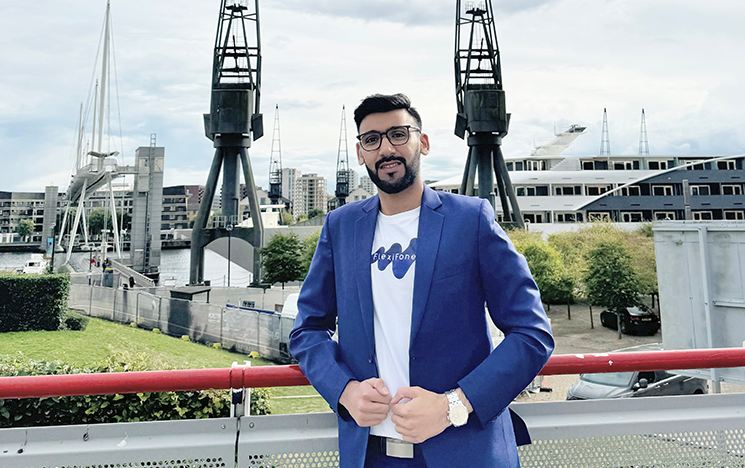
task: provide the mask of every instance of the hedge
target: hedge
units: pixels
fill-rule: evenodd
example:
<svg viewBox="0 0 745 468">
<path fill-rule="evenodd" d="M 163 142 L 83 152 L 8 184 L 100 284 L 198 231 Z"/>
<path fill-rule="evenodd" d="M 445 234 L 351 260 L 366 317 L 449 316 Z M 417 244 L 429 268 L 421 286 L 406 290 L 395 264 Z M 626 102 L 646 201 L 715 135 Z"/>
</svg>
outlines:
<svg viewBox="0 0 745 468">
<path fill-rule="evenodd" d="M 40 330 L 58 330 L 64 318 L 67 307 L 70 281 L 69 276 L 60 274 L 40 275 L 26 275 L 6 273 L 0 275 L 0 332 Z"/>
<path fill-rule="evenodd" d="M 81 396 L 0 400 L 0 428 L 146 421 L 228 417 L 230 413 L 230 401 L 229 390 L 193 391 Z M 47 375 L 99 372 L 133 371 L 147 370 L 148 357 L 143 353 L 138 355 L 120 353 L 92 368 L 76 369 L 61 363 L 28 360 L 20 354 L 16 357 L 0 360 L 0 376 Z M 270 414 L 269 402 L 270 389 L 257 388 L 251 390 L 251 414 Z"/>
</svg>

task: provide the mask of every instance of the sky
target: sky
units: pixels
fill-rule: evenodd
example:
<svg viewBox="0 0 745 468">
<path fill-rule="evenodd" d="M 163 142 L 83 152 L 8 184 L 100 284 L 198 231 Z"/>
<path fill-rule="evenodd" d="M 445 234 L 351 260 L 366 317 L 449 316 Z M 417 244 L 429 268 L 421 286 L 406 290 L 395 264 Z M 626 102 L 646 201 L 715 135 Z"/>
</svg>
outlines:
<svg viewBox="0 0 745 468">
<path fill-rule="evenodd" d="M 573 123 L 589 128 L 565 153 L 592 155 L 600 152 L 603 109 L 607 110 L 612 155 L 638 155 L 642 107 L 645 111 L 650 155 L 745 154 L 745 27 L 745 2 L 738 0 L 501 0 L 493 2 L 510 126 L 502 147 L 506 157 L 528 155 L 536 142 L 545 141 Z M 368 94 L 404 92 L 423 117 L 424 132 L 430 136 L 431 152 L 421 160 L 424 180 L 438 180 L 463 173 L 468 145 L 455 136 L 454 49 L 455 2 L 451 0 L 370 1 L 328 0 L 265 0 L 259 5 L 263 64 L 261 98 L 265 134 L 248 149 L 257 185 L 267 188 L 276 105 L 279 109 L 282 166 L 325 176 L 333 192 L 343 105 L 346 109 L 349 165 L 364 176 L 355 156 L 353 110 Z M 212 57 L 220 4 L 219 0 L 111 0 L 115 70 L 112 74 L 113 91 L 104 149 L 120 151 L 120 163 L 133 165 L 135 148 L 149 145 L 151 133 L 166 150 L 164 185 L 204 184 L 214 152 L 211 141 L 204 136 L 202 114 L 209 111 Z M 90 93 L 106 6 L 105 0 L 56 0 L 36 3 L 0 1 L 0 191 L 42 191 L 47 184 L 67 188 L 74 164 L 79 109 Z"/>
</svg>

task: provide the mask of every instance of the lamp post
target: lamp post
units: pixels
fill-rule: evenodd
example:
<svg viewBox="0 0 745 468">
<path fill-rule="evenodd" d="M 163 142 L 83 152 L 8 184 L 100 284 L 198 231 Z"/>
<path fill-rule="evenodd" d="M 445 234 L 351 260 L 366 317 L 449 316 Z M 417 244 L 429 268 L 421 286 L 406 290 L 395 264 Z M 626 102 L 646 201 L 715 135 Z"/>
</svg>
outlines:
<svg viewBox="0 0 745 468">
<path fill-rule="evenodd" d="M 56 247 L 55 243 L 56 239 L 56 223 L 55 223 L 51 225 L 52 235 L 52 247 L 50 263 L 50 269 L 49 273 L 52 274 L 54 273 L 54 260 Z"/>
<path fill-rule="evenodd" d="M 226 227 L 226 229 L 228 233 L 228 251 L 227 278 L 227 286 L 229 289 L 230 285 L 230 277 L 231 259 L 230 261 L 231 253 L 231 233 L 233 229 L 233 227 L 232 223 L 228 223 Z"/>
</svg>

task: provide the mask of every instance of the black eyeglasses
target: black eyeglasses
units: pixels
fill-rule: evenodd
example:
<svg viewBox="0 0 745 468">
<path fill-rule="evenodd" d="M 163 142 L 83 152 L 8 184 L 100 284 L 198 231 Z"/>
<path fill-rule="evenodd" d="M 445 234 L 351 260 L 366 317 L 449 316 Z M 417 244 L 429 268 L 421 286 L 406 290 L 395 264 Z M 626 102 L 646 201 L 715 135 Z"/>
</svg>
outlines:
<svg viewBox="0 0 745 468">
<path fill-rule="evenodd" d="M 408 125 L 402 126 L 393 126 L 384 132 L 370 131 L 357 136 L 357 138 L 360 142 L 360 146 L 367 151 L 374 151 L 379 149 L 381 145 L 384 134 L 393 146 L 400 146 L 404 145 L 409 141 L 410 135 L 410 131 L 417 131 L 421 132 L 421 129 Z"/>
</svg>

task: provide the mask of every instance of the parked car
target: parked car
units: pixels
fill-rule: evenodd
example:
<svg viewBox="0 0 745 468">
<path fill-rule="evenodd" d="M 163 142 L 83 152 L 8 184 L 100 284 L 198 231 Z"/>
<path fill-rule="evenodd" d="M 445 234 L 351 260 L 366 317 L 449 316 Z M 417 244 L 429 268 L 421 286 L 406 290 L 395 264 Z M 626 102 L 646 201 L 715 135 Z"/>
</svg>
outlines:
<svg viewBox="0 0 745 468">
<path fill-rule="evenodd" d="M 708 394 L 708 382 L 703 379 L 675 374 L 670 371 L 642 371 L 607 373 L 581 374 L 579 379 L 568 390 L 566 400 L 572 400 L 640 397 L 653 396 Z M 619 350 L 620 352 L 662 350 L 661 344 L 652 344 Z"/>
<path fill-rule="evenodd" d="M 633 333 L 655 335 L 660 328 L 660 318 L 653 312 L 643 305 L 636 307 L 630 307 L 613 310 L 603 310 L 600 315 L 601 323 L 604 326 L 616 330 L 618 329 L 618 314 L 621 318 L 620 324 L 622 332 L 628 334 Z"/>
</svg>

